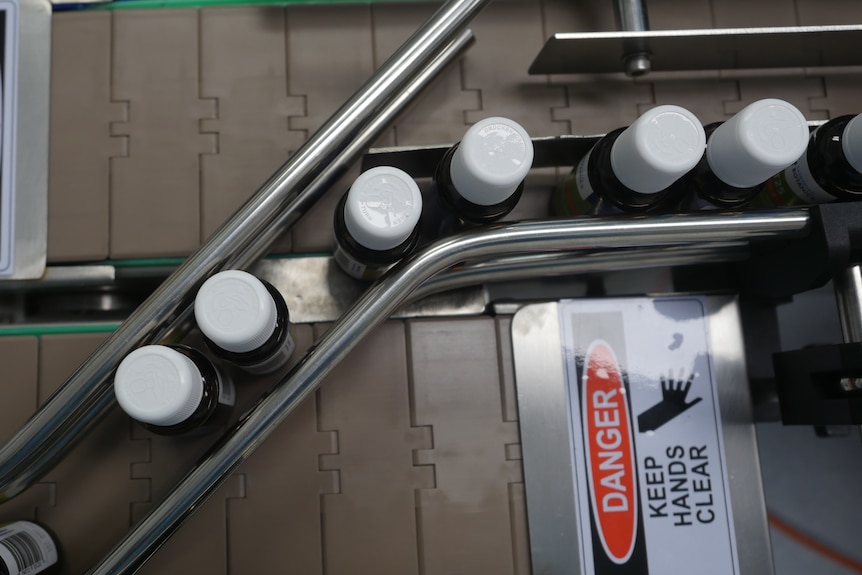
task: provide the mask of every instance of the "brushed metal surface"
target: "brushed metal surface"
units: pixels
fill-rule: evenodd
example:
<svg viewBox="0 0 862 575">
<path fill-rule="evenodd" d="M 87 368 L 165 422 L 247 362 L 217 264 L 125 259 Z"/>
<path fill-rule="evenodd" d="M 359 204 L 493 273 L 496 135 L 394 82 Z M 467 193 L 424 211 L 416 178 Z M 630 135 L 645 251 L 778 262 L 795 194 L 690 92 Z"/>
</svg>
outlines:
<svg viewBox="0 0 862 575">
<path fill-rule="evenodd" d="M 429 178 L 433 176 L 439 162 L 452 144 L 441 144 L 422 146 L 399 146 L 372 148 L 362 158 L 361 169 L 364 171 L 376 166 L 395 166 L 409 173 L 415 178 Z M 599 140 L 604 134 L 592 135 L 567 135 L 531 138 L 534 149 L 533 168 L 564 167 L 574 167 Z M 811 131 L 826 122 L 822 120 L 812 120 L 807 122 Z M 524 191 L 529 194 L 529 187 Z"/>
<path fill-rule="evenodd" d="M 345 275 L 330 256 L 273 259 L 261 261 L 254 268 L 255 273 L 273 284 L 284 296 L 291 314 L 291 321 L 295 323 L 327 322 L 336 320 L 359 298 L 370 284 Z M 392 316 L 398 318 L 440 316 L 452 316 L 475 315 L 483 313 L 486 307 L 486 296 L 482 287 L 469 287 L 467 283 L 462 282 L 457 285 L 452 285 L 446 293 L 432 294 L 420 301 L 404 306 Z"/>
<path fill-rule="evenodd" d="M 86 264 L 84 265 L 56 266 L 46 266 L 40 278 L 36 279 L 7 280 L 0 283 L 0 295 L 9 292 L 20 292 L 41 291 L 107 287 L 112 285 L 116 279 L 116 268 L 109 264 Z"/>
<path fill-rule="evenodd" d="M 735 298 L 730 296 L 714 296 L 706 299 L 708 318 L 709 341 L 718 393 L 736 539 L 740 572 L 742 575 L 771 574 L 774 570 L 756 434 L 753 418 L 751 397 L 748 383 L 739 307 Z"/>
<path fill-rule="evenodd" d="M 40 277 L 45 270 L 47 249 L 47 206 L 51 29 L 51 4 L 46 0 L 22 0 L 18 6 L 18 55 L 17 78 L 3 77 L 4 88 L 14 85 L 17 89 L 4 95 L 7 100 L 3 114 L 5 122 L 14 121 L 14 142 L 4 142 L 2 152 L 4 172 L 10 172 L 15 182 L 6 182 L 14 189 L 14 210 L 11 223 L 14 227 L 13 266 L 11 273 L 3 278 L 18 279 L 31 279 Z M 8 73 L 11 67 L 9 60 L 11 56 L 8 44 L 16 36 L 7 34 L 6 60 L 3 73 Z M 14 97 L 17 113 L 13 119 L 8 116 L 9 101 Z M 13 170 L 8 169 L 13 150 L 17 156 Z"/>
<path fill-rule="evenodd" d="M 529 74 L 606 73 L 621 72 L 624 68 L 624 55 L 631 53 L 631 45 L 640 46 L 651 54 L 651 71 L 739 69 L 832 66 L 850 66 L 862 64 L 862 53 L 857 49 L 862 41 L 862 25 L 843 25 L 839 26 L 809 26 L 789 27 L 665 30 L 631 32 L 559 33 L 548 40 L 530 67 Z"/>
<path fill-rule="evenodd" d="M 409 173 L 415 178 L 432 177 L 440 160 L 452 144 L 442 144 L 425 146 L 399 146 L 375 148 L 371 149 L 363 156 L 361 167 L 363 171 L 378 166 L 395 166 Z M 564 166 L 574 166 L 580 158 L 584 156 L 600 138 L 601 135 L 564 135 L 560 136 L 531 138 L 534 150 L 533 168 Z"/>
<path fill-rule="evenodd" d="M 519 414 L 524 475 L 527 498 L 527 512 L 530 535 L 532 568 L 534 573 L 563 573 L 576 574 L 580 572 L 580 556 L 571 455 L 573 450 L 569 429 L 569 418 L 561 349 L 558 303 L 552 302 L 527 306 L 516 313 L 512 321 L 512 341 Z"/>
</svg>

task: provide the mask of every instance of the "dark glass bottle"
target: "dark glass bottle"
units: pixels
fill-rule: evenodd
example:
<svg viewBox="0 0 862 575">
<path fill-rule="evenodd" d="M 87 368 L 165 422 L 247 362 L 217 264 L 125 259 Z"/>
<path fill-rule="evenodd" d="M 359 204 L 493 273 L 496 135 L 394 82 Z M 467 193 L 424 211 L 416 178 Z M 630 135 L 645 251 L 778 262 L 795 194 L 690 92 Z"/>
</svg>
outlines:
<svg viewBox="0 0 862 575">
<path fill-rule="evenodd" d="M 34 575 L 57 575 L 60 571 L 60 550 L 56 539 L 45 527 L 30 521 L 18 521 L 0 525 L 0 575 L 15 575 L 19 574 Z"/>
<path fill-rule="evenodd" d="M 508 215 L 517 204 L 523 191 L 525 177 L 532 166 L 534 152 L 531 139 L 524 128 L 512 120 L 500 117 L 491 117 L 482 120 L 469 128 L 460 142 L 448 150 L 437 167 L 435 182 L 439 200 L 443 211 L 453 222 L 442 222 L 440 227 L 446 231 L 450 228 L 465 227 L 490 223 Z"/>
<path fill-rule="evenodd" d="M 627 128 L 619 128 L 610 132 L 598 141 L 587 155 L 583 157 L 555 195 L 553 209 L 559 215 L 571 215 L 656 212 L 671 209 L 679 200 L 685 188 L 681 177 L 694 167 L 702 156 L 705 146 L 705 135 L 702 125 L 692 113 L 680 107 L 665 105 L 650 109 Z"/>
<path fill-rule="evenodd" d="M 414 179 L 400 169 L 388 166 L 379 166 L 362 173 L 354 182 L 337 206 L 334 216 L 334 259 L 346 274 L 361 280 L 372 281 L 378 279 L 394 264 L 414 251 L 418 245 L 421 233 L 422 195 Z"/>
<path fill-rule="evenodd" d="M 235 402 L 234 386 L 230 378 L 199 351 L 184 345 L 148 345 L 135 350 L 123 359 L 117 370 L 114 381 L 114 389 L 118 402 L 125 412 L 155 433 L 163 435 L 177 435 L 197 431 L 201 432 L 222 426 L 227 422 Z"/>
<path fill-rule="evenodd" d="M 275 287 L 249 273 L 238 270 L 229 270 L 215 274 L 202 285 L 196 296 L 194 308 L 196 321 L 210 350 L 219 358 L 235 365 L 252 374 L 263 374 L 272 372 L 286 365 L 296 347 L 289 331 L 289 311 L 282 295 Z"/>
<path fill-rule="evenodd" d="M 697 165 L 685 178 L 690 188 L 680 205 L 681 211 L 722 208 L 731 209 L 745 206 L 760 194 L 765 188 L 769 178 L 789 166 L 805 152 L 809 134 L 807 124 L 803 115 L 793 104 L 777 99 L 763 99 L 750 104 L 725 122 L 712 123 L 705 127 L 707 138 L 706 152 Z"/>
<path fill-rule="evenodd" d="M 816 129 L 809 139 L 807 150 L 794 164 L 769 180 L 762 202 L 764 206 L 786 206 L 825 203 L 833 201 L 850 201 L 862 198 L 862 119 L 862 115 L 846 115 L 831 120 Z"/>
</svg>

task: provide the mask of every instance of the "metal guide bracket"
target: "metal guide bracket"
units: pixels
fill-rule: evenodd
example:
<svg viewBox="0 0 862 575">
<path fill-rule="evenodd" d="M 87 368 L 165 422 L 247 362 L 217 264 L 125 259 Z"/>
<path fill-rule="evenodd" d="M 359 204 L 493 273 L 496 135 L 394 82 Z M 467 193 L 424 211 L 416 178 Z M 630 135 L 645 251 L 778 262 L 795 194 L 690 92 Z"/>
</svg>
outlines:
<svg viewBox="0 0 862 575">
<path fill-rule="evenodd" d="M 815 347 L 774 354 L 773 359 L 775 367 L 782 422 L 788 425 L 813 425 L 820 426 L 862 424 L 862 353 L 862 343 L 846 343 Z"/>
<path fill-rule="evenodd" d="M 405 171 L 415 178 L 427 178 L 433 176 L 436 168 L 443 156 L 452 144 L 443 144 L 430 146 L 390 147 L 372 149 L 363 156 L 361 167 L 363 171 L 378 166 L 387 165 L 397 167 Z M 534 150 L 533 168 L 540 168 L 575 165 L 578 159 L 584 156 L 601 137 L 601 135 L 564 135 L 560 136 L 531 138 Z"/>
<path fill-rule="evenodd" d="M 784 298 L 822 286 L 852 263 L 857 263 L 862 255 L 862 203 L 836 203 L 813 206 L 810 210 L 811 225 L 810 232 L 804 237 L 774 242 L 756 242 L 752 244 L 750 258 L 740 266 L 742 283 L 746 291 L 752 294 L 773 298 Z"/>
<path fill-rule="evenodd" d="M 589 74 L 622 72 L 625 55 L 630 53 L 633 45 L 641 46 L 649 54 L 652 71 L 716 70 L 832 66 L 849 66 L 862 64 L 862 55 L 857 48 L 862 40 L 862 25 L 845 25 L 841 26 L 815 26 L 674 30 L 657 30 L 630 32 L 559 33 L 549 39 L 529 68 L 529 74 Z"/>
</svg>

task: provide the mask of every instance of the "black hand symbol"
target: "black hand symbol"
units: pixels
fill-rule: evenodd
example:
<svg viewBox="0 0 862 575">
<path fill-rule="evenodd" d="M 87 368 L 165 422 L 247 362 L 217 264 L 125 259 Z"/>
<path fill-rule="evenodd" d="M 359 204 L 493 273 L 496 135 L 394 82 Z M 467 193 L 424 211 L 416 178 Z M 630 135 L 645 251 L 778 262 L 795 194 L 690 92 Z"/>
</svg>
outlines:
<svg viewBox="0 0 862 575">
<path fill-rule="evenodd" d="M 686 397 L 691 387 L 695 374 L 691 374 L 685 382 L 681 377 L 675 381 L 670 373 L 667 380 L 661 375 L 662 400 L 658 403 L 645 411 L 638 416 L 638 426 L 640 432 L 653 431 L 657 429 L 701 401 L 699 397 L 686 404 Z"/>
</svg>

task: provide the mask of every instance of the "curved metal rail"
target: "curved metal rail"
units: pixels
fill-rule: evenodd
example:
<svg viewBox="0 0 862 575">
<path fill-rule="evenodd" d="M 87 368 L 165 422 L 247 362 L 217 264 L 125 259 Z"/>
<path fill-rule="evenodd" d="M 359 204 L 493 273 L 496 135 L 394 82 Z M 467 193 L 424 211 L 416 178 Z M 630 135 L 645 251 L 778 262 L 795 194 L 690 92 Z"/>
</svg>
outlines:
<svg viewBox="0 0 862 575">
<path fill-rule="evenodd" d="M 398 266 L 370 288 L 323 336 L 289 373 L 224 435 L 209 452 L 175 487 L 89 574 L 100 575 L 133 573 L 198 509 L 215 490 L 323 380 L 371 330 L 387 318 L 423 283 L 438 273 L 461 262 L 511 255 L 542 252 L 746 240 L 804 235 L 808 222 L 807 210 L 783 210 L 719 215 L 661 216 L 653 218 L 608 218 L 538 221 L 492 226 L 462 233 L 435 243 Z"/>
<path fill-rule="evenodd" d="M 533 254 L 500 258 L 457 266 L 426 281 L 409 296 L 408 302 L 413 302 L 433 294 L 474 285 L 591 273 L 688 265 L 742 261 L 748 257 L 749 250 L 747 242 L 721 242 L 704 244 L 653 247 L 621 248 L 610 250 Z"/>
<path fill-rule="evenodd" d="M 114 404 L 111 376 L 119 361 L 128 353 L 141 345 L 164 340 L 176 334 L 189 319 L 189 307 L 197 287 L 210 275 L 222 269 L 247 267 L 259 259 L 277 237 L 297 221 L 332 184 L 345 173 L 393 120 L 433 78 L 472 42 L 472 33 L 464 27 L 490 0 L 449 0 L 417 30 L 333 116 L 264 184 L 256 194 L 194 254 L 187 259 L 69 378 L 0 450 L 0 503 L 22 492 L 57 463 L 68 451 Z"/>
</svg>

